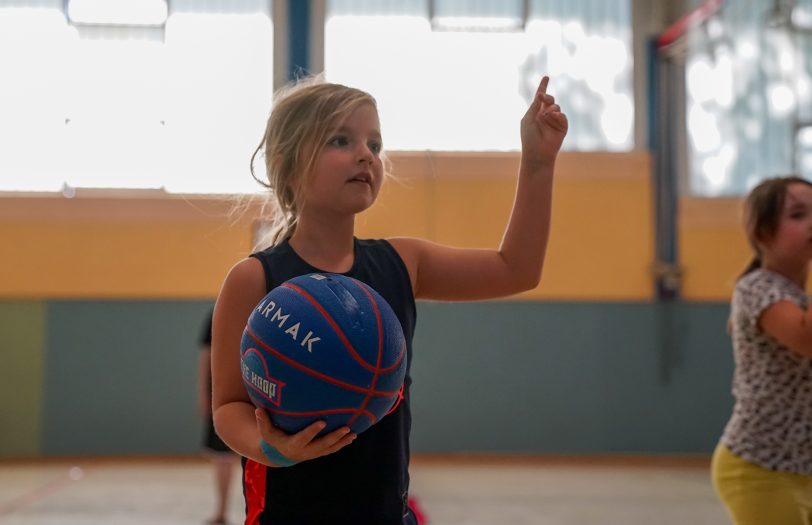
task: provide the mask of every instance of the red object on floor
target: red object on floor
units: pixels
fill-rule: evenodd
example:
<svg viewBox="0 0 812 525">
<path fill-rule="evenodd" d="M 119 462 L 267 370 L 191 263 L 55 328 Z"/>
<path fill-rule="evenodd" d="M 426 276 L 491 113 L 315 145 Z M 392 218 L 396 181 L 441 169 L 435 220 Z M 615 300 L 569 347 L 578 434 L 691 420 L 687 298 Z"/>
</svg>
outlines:
<svg viewBox="0 0 812 525">
<path fill-rule="evenodd" d="M 411 510 L 415 516 L 417 521 L 417 525 L 428 525 L 429 521 L 425 513 L 419 504 L 416 498 L 412 496 L 408 497 L 408 505 Z"/>
</svg>

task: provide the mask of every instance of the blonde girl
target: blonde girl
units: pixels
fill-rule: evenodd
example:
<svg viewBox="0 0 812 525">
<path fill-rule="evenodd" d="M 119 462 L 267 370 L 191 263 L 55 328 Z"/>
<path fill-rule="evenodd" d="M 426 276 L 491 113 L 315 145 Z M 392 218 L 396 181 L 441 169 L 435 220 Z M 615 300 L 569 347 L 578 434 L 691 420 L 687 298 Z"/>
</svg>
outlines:
<svg viewBox="0 0 812 525">
<path fill-rule="evenodd" d="M 359 239 L 354 236 L 355 216 L 374 204 L 384 179 L 383 144 L 375 99 L 363 91 L 336 84 L 308 82 L 291 87 L 276 97 L 263 142 L 267 182 L 276 201 L 276 228 L 271 247 L 238 262 L 225 279 L 215 308 L 212 357 L 214 422 L 220 437 L 243 458 L 243 481 L 248 523 L 281 525 L 350 524 L 398 525 L 415 523 L 415 516 L 407 504 L 410 414 L 408 372 L 402 401 L 396 409 L 358 437 L 345 428 L 317 437 L 324 424 L 320 421 L 291 436 L 274 427 L 265 412 L 254 408 L 242 384 L 239 363 L 240 337 L 250 312 L 270 289 L 295 276 L 318 271 L 346 274 L 369 284 L 391 304 L 403 327 L 410 362 L 416 313 L 414 299 L 470 300 L 500 297 L 534 288 L 539 282 L 548 238 L 553 174 L 556 158 L 568 128 L 567 120 L 552 96 L 546 93 L 549 79 L 544 77 L 520 125 L 522 152 L 514 205 L 500 247 L 489 250 L 451 248 L 417 238 Z"/>
</svg>

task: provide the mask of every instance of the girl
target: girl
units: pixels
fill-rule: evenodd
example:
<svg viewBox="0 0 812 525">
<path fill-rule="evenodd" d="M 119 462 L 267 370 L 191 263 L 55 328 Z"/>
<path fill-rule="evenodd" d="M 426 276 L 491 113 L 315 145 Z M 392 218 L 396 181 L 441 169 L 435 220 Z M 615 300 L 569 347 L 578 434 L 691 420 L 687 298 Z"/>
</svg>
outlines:
<svg viewBox="0 0 812 525">
<path fill-rule="evenodd" d="M 521 123 L 522 154 L 514 206 L 499 250 L 454 249 L 418 239 L 360 240 L 354 237 L 354 217 L 374 204 L 384 178 L 382 142 L 375 100 L 365 92 L 336 84 L 302 82 L 277 95 L 260 149 L 264 148 L 268 184 L 278 208 L 274 216 L 277 227 L 272 246 L 235 264 L 224 281 L 215 309 L 212 358 L 214 419 L 217 431 L 230 447 L 243 456 L 246 523 L 294 525 L 352 524 L 399 525 L 416 522 L 408 504 L 408 439 L 410 426 L 409 387 L 411 380 L 407 372 L 403 399 L 396 409 L 358 437 L 345 427 L 316 438 L 324 424 L 320 421 L 291 436 L 274 427 L 264 411 L 253 408 L 242 382 L 239 364 L 240 338 L 250 312 L 268 291 L 291 277 L 312 272 L 344 273 L 370 285 L 390 303 L 404 328 L 409 363 L 415 320 L 415 299 L 468 300 L 501 297 L 536 287 L 540 279 L 549 228 L 554 163 L 568 128 L 568 120 L 547 90 L 549 79 L 544 77 Z"/>
<path fill-rule="evenodd" d="M 730 322 L 736 368 L 733 382 L 734 410 L 712 459 L 712 477 L 717 492 L 736 525 L 812 525 L 812 319 L 805 290 L 812 250 L 812 183 L 797 177 L 785 177 L 766 180 L 753 189 L 745 203 L 746 233 L 755 254 L 754 260 L 738 281 L 733 295 Z"/>
</svg>

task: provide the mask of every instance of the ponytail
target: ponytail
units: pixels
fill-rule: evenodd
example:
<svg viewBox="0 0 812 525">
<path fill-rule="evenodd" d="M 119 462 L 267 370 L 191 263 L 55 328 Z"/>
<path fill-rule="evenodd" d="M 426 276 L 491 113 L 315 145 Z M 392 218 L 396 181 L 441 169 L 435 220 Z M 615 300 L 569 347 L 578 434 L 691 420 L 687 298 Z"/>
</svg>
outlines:
<svg viewBox="0 0 812 525">
<path fill-rule="evenodd" d="M 266 242 L 270 241 L 268 246 L 275 246 L 283 242 L 294 234 L 298 221 L 298 217 L 287 215 L 275 225 L 267 239 L 265 239 Z"/>
<path fill-rule="evenodd" d="M 752 272 L 760 268 L 761 268 L 762 264 L 761 257 L 757 255 L 753 257 L 748 265 L 739 277 L 739 279 L 743 278 L 743 277 Z"/>
<path fill-rule="evenodd" d="M 253 251 L 260 251 L 280 244 L 292 236 L 295 231 L 298 224 L 298 214 L 291 212 L 285 212 L 280 209 L 279 203 L 269 199 L 263 205 L 260 216 L 270 216 L 271 220 L 260 220 L 255 225 Z"/>
</svg>

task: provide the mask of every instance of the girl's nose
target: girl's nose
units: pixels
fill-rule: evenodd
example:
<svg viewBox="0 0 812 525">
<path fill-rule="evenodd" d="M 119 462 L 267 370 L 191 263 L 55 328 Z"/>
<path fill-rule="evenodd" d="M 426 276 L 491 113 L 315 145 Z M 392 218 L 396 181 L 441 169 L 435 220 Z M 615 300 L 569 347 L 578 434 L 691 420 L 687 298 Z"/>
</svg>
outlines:
<svg viewBox="0 0 812 525">
<path fill-rule="evenodd" d="M 359 152 L 358 157 L 358 162 L 361 163 L 367 162 L 371 163 L 374 155 L 370 149 L 367 145 L 362 145 Z"/>
</svg>

